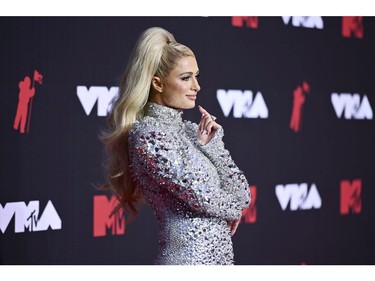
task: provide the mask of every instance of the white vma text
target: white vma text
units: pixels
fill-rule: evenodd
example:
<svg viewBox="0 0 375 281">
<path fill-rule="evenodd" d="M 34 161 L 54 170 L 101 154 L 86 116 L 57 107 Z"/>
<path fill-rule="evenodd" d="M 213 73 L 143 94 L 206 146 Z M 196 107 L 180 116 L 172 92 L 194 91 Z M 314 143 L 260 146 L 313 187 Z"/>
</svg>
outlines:
<svg viewBox="0 0 375 281">
<path fill-rule="evenodd" d="M 25 228 L 29 230 L 29 232 L 42 231 L 46 231 L 49 227 L 53 230 L 57 230 L 62 228 L 62 222 L 60 217 L 51 201 L 48 201 L 42 213 L 40 215 L 40 206 L 39 201 L 31 201 L 27 204 L 21 201 L 22 202 L 9 202 L 4 205 L 4 208 L 0 203 L 0 229 L 3 234 L 6 231 L 13 217 L 14 217 L 14 232 L 17 233 L 25 232 Z"/>
<path fill-rule="evenodd" d="M 301 210 L 318 209 L 322 206 L 322 201 L 317 188 L 315 184 L 311 184 L 310 188 L 308 189 L 308 183 L 302 183 L 300 184 L 295 184 L 277 185 L 275 188 L 275 192 L 281 207 L 284 211 L 287 209 L 288 203 L 291 211 Z"/>
<path fill-rule="evenodd" d="M 221 89 L 217 89 L 217 99 L 219 103 L 225 117 L 229 116 L 231 111 L 233 111 L 233 118 L 268 118 L 269 114 L 267 106 L 261 92 L 258 91 L 254 98 L 253 92 L 249 90 L 244 91 L 232 89 L 227 90 Z"/>
<path fill-rule="evenodd" d="M 96 103 L 97 103 L 97 115 L 102 117 L 107 116 L 108 112 L 112 109 L 112 103 L 118 94 L 118 87 L 112 87 L 109 89 L 104 86 L 92 86 L 88 88 L 85 86 L 77 86 L 77 95 L 80 101 L 87 116 L 90 114 Z"/>
<path fill-rule="evenodd" d="M 285 25 L 288 25 L 291 20 L 291 24 L 295 27 L 314 28 L 319 29 L 323 29 L 324 25 L 322 17 L 312 16 L 311 17 L 307 16 L 292 16 L 294 17 L 288 16 L 282 16 L 283 21 Z"/>
<path fill-rule="evenodd" d="M 356 119 L 360 120 L 366 119 L 373 120 L 373 112 L 370 104 L 368 99 L 366 95 L 363 95 L 362 101 L 358 93 L 353 94 L 347 93 L 331 93 L 331 101 L 335 111 L 337 117 L 347 119 Z"/>
</svg>

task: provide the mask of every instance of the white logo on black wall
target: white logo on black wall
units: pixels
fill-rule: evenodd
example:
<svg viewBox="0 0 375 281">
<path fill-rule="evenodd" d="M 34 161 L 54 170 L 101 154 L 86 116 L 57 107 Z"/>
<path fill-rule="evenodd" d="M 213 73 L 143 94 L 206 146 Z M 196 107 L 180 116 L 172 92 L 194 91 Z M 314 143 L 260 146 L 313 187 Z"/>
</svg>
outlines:
<svg viewBox="0 0 375 281">
<path fill-rule="evenodd" d="M 97 116 L 105 117 L 111 109 L 112 105 L 112 100 L 117 96 L 118 92 L 118 87 L 114 87 L 108 88 L 104 86 L 92 86 L 88 88 L 85 86 L 77 86 L 77 95 L 80 101 L 87 116 L 91 113 L 96 103 L 97 106 Z"/>
<path fill-rule="evenodd" d="M 288 206 L 291 211 L 303 210 L 316 209 L 321 209 L 322 201 L 317 188 L 315 184 L 311 184 L 309 189 L 307 183 L 302 183 L 300 184 L 295 184 L 277 185 L 275 188 L 275 192 L 282 210 L 286 210 Z"/>
<path fill-rule="evenodd" d="M 358 93 L 353 94 L 347 93 L 332 93 L 331 97 L 331 101 L 335 111 L 336 115 L 339 119 L 343 118 L 344 119 L 357 119 L 361 120 L 366 119 L 373 120 L 373 112 L 367 96 L 363 95 L 362 99 Z"/>
<path fill-rule="evenodd" d="M 287 25 L 291 22 L 292 25 L 296 27 L 313 28 L 319 29 L 323 29 L 324 25 L 322 17 L 312 16 L 283 16 L 282 18 L 285 25 Z"/>
<path fill-rule="evenodd" d="M 5 233 L 13 217 L 14 219 L 14 233 L 20 233 L 25 232 L 26 229 L 30 232 L 41 231 L 47 231 L 49 228 L 53 230 L 57 230 L 62 228 L 62 222 L 60 217 L 51 201 L 48 201 L 43 211 L 40 213 L 40 205 L 39 201 L 31 201 L 27 204 L 21 201 L 22 202 L 9 202 L 4 205 L 4 208 L 0 203 L 0 229 L 2 233 Z"/>
<path fill-rule="evenodd" d="M 229 116 L 231 111 L 234 118 L 268 118 L 269 114 L 267 106 L 261 92 L 259 91 L 254 95 L 251 90 L 246 90 L 244 91 L 232 89 L 227 90 L 221 89 L 217 89 L 217 99 L 220 105 L 222 110 L 225 117 Z"/>
</svg>

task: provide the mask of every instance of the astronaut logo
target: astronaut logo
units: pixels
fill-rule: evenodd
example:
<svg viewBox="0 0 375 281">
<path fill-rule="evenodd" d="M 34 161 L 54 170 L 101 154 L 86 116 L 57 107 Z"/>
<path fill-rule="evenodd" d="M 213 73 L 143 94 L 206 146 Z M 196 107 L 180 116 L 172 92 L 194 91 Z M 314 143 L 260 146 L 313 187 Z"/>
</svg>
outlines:
<svg viewBox="0 0 375 281">
<path fill-rule="evenodd" d="M 43 81 L 43 76 L 36 70 L 34 70 L 33 79 L 31 80 L 30 76 L 26 76 L 23 80 L 19 82 L 19 90 L 18 103 L 17 110 L 13 126 L 15 130 L 19 130 L 21 134 L 26 133 L 24 132 L 29 132 L 30 128 L 30 121 L 31 117 L 32 107 L 33 98 L 35 94 L 35 82 L 41 85 Z"/>
<path fill-rule="evenodd" d="M 301 86 L 299 86 L 294 90 L 293 97 L 293 105 L 291 117 L 290 122 L 290 129 L 297 133 L 301 130 L 302 120 L 302 112 L 303 106 L 305 102 L 306 96 L 310 91 L 310 87 L 308 83 L 307 82 L 303 82 Z"/>
</svg>

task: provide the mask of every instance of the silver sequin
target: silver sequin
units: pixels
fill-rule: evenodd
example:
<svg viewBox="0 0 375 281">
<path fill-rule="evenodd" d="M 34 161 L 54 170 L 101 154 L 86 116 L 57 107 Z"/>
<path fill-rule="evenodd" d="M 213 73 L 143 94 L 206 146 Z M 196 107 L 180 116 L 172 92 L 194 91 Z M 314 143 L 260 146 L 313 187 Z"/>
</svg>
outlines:
<svg viewBox="0 0 375 281">
<path fill-rule="evenodd" d="M 182 111 L 149 102 L 146 106 L 145 117 L 134 124 L 129 133 L 129 155 L 131 172 L 135 181 L 141 189 L 143 194 L 153 209 L 158 221 L 159 237 L 159 254 L 155 264 L 218 264 L 222 265 L 234 263 L 233 254 L 233 247 L 229 227 L 227 222 L 239 219 L 241 215 L 241 211 L 249 206 L 251 199 L 248 182 L 231 157 L 222 140 L 223 134 L 223 128 L 219 129 L 212 140 L 205 145 L 200 145 L 197 138 L 198 125 L 189 121 L 182 121 Z"/>
</svg>

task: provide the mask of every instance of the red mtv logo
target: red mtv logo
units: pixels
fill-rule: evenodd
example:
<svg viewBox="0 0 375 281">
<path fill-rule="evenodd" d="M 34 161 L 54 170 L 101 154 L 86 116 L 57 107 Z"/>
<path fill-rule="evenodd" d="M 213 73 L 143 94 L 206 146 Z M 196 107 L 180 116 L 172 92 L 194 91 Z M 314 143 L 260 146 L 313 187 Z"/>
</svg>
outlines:
<svg viewBox="0 0 375 281">
<path fill-rule="evenodd" d="M 342 36 L 345 37 L 353 37 L 362 39 L 364 36 L 363 17 L 352 17 L 348 16 L 346 17 L 342 17 Z"/>
<path fill-rule="evenodd" d="M 232 26 L 239 27 L 243 27 L 244 23 L 246 23 L 246 26 L 250 28 L 254 28 L 254 29 L 258 28 L 258 17 L 254 16 L 233 16 L 232 19 Z"/>
<path fill-rule="evenodd" d="M 19 99 L 18 103 L 17 110 L 13 126 L 15 130 L 19 129 L 21 133 L 29 132 L 31 115 L 32 105 L 33 98 L 35 94 L 35 82 L 42 84 L 43 80 L 43 76 L 35 69 L 32 81 L 29 76 L 25 76 L 24 80 L 19 82 L 19 94 L 18 99 Z M 26 126 L 26 121 L 27 123 L 27 129 Z"/>
<path fill-rule="evenodd" d="M 255 223 L 256 221 L 256 186 L 253 186 L 253 185 L 249 187 L 251 194 L 251 202 L 250 207 L 242 211 L 242 217 L 245 223 Z"/>
<path fill-rule="evenodd" d="M 340 214 L 348 214 L 350 209 L 352 212 L 357 214 L 361 213 L 362 204 L 361 200 L 361 196 L 362 184 L 360 179 L 356 179 L 351 182 L 348 180 L 343 180 L 341 181 L 340 192 Z"/>
<path fill-rule="evenodd" d="M 125 233 L 125 220 L 124 211 L 121 209 L 113 214 L 112 212 L 114 208 L 118 202 L 117 198 L 113 195 L 110 199 L 105 195 L 100 195 L 98 196 L 94 196 L 93 207 L 93 236 L 96 237 L 102 236 L 106 236 L 107 229 L 111 229 L 111 235 L 120 235 Z"/>
</svg>

